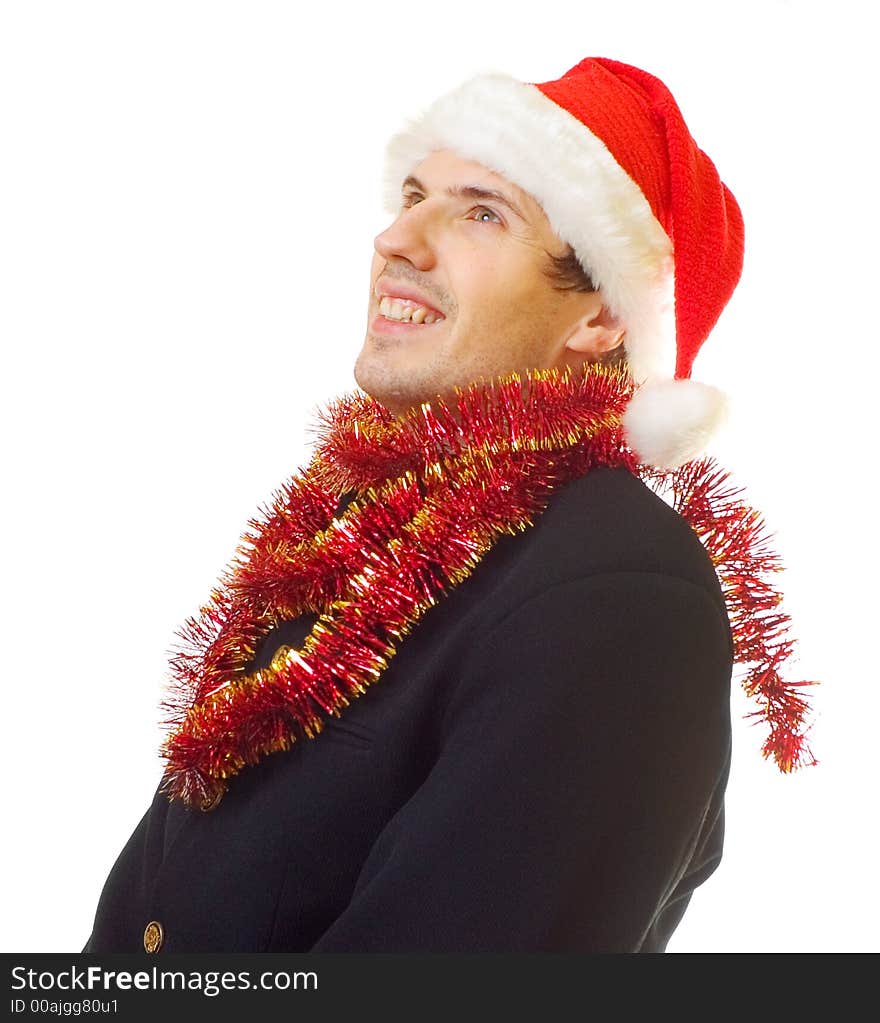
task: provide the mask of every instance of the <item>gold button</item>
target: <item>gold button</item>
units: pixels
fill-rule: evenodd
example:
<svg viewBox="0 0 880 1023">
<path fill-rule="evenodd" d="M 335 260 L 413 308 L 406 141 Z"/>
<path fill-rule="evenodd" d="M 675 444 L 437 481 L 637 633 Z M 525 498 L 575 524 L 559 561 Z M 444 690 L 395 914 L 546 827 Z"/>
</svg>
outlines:
<svg viewBox="0 0 880 1023">
<path fill-rule="evenodd" d="M 219 787 L 214 795 L 206 795 L 199 805 L 202 812 L 209 812 L 216 808 L 219 804 L 223 796 L 223 789 Z"/>
<path fill-rule="evenodd" d="M 164 940 L 164 930 L 161 923 L 157 921 L 150 921 L 147 925 L 144 932 L 143 941 L 144 948 L 147 953 L 154 953 L 158 952 L 162 945 Z"/>
</svg>

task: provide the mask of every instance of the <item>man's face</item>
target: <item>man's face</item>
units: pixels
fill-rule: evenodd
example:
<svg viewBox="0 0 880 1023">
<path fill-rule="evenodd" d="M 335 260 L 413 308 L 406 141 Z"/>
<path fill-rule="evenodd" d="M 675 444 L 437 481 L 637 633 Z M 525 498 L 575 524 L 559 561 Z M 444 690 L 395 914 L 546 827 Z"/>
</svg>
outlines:
<svg viewBox="0 0 880 1023">
<path fill-rule="evenodd" d="M 447 150 L 437 150 L 422 161 L 402 187 L 401 208 L 394 222 L 374 239 L 366 338 L 353 370 L 358 385 L 396 415 L 439 396 L 451 401 L 454 387 L 511 372 L 579 364 L 598 349 L 566 346 L 581 321 L 594 319 L 602 310 L 598 294 L 557 290 L 543 271 L 549 262 L 548 254 L 561 255 L 566 247 L 551 228 L 541 207 L 530 195 L 481 164 L 460 158 Z M 434 322 L 400 322 L 382 314 L 379 301 L 382 295 L 410 297 L 401 305 L 416 309 L 426 304 L 437 316 Z M 494 191 L 508 199 L 483 194 Z"/>
</svg>

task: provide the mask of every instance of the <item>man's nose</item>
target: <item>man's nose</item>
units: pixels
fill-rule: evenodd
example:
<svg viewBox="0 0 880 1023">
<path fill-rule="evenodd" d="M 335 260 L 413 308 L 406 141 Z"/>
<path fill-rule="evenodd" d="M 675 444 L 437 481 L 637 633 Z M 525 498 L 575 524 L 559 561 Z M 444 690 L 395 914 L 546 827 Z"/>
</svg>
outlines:
<svg viewBox="0 0 880 1023">
<path fill-rule="evenodd" d="M 388 228 L 378 234 L 374 240 L 374 246 L 377 253 L 387 261 L 393 258 L 404 258 L 418 268 L 425 270 L 430 268 L 435 261 L 434 247 L 432 243 L 433 227 L 431 215 L 417 207 L 426 205 L 422 202 L 413 207 L 402 210 Z"/>
</svg>

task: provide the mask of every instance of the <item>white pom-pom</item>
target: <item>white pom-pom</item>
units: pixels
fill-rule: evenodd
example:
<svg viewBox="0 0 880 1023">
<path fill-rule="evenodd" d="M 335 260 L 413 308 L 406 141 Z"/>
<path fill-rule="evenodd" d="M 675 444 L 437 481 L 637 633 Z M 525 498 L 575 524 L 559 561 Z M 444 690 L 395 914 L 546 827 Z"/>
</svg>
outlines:
<svg viewBox="0 0 880 1023">
<path fill-rule="evenodd" d="M 713 386 L 689 379 L 668 379 L 644 384 L 636 390 L 625 411 L 622 419 L 626 441 L 641 462 L 663 469 L 675 469 L 703 453 L 710 439 L 726 420 L 728 412 L 727 399 L 723 392 Z"/>
</svg>

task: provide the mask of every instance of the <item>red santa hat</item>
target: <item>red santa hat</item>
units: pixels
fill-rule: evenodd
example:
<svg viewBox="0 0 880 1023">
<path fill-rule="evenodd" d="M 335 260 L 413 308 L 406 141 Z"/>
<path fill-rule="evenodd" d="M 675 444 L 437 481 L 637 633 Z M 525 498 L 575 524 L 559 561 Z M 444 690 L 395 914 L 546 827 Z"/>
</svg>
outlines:
<svg viewBox="0 0 880 1023">
<path fill-rule="evenodd" d="M 432 151 L 444 148 L 480 163 L 524 189 L 541 204 L 555 233 L 572 247 L 624 329 L 628 363 L 638 387 L 623 417 L 627 441 L 644 463 L 672 469 L 701 454 L 726 415 L 726 398 L 716 387 L 690 379 L 693 361 L 740 279 L 743 257 L 743 223 L 739 206 L 709 158 L 697 146 L 670 91 L 658 78 L 633 66 L 605 58 L 585 58 L 555 81 L 527 84 L 500 72 L 477 75 L 438 99 L 387 144 L 384 204 L 390 213 L 398 213 L 402 180 Z"/>
</svg>

